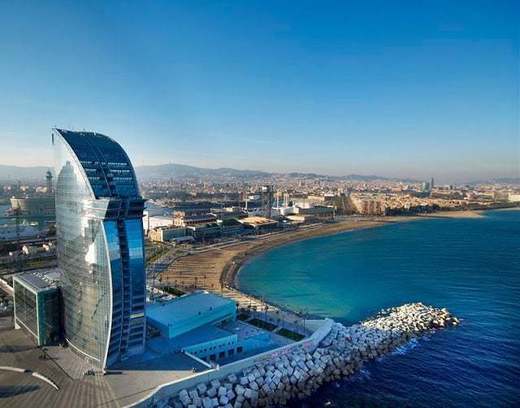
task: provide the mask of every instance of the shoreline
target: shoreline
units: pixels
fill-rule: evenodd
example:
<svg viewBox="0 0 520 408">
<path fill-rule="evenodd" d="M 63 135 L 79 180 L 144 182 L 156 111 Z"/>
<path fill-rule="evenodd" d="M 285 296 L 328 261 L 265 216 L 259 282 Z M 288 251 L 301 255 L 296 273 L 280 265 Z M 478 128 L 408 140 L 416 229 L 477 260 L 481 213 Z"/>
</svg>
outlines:
<svg viewBox="0 0 520 408">
<path fill-rule="evenodd" d="M 222 372 L 219 378 L 210 381 L 209 375 L 201 384 L 192 383 L 180 385 L 168 395 L 164 393 L 169 403 L 174 402 L 181 403 L 185 406 L 191 402 L 187 399 L 204 398 L 206 402 L 213 398 L 213 406 L 228 406 L 229 402 L 238 399 L 240 404 L 244 399 L 255 403 L 260 399 L 282 405 L 289 401 L 295 401 L 305 398 L 318 389 L 321 384 L 349 376 L 360 369 L 363 363 L 382 356 L 408 341 L 413 337 L 420 337 L 424 330 L 433 332 L 445 327 L 458 324 L 458 318 L 449 323 L 432 315 L 424 321 L 414 321 L 415 317 L 424 317 L 422 302 L 382 310 L 379 314 L 350 326 L 345 326 L 334 322 L 328 335 L 316 345 L 317 355 L 308 349 L 308 343 L 302 343 L 302 349 L 285 353 L 275 352 L 269 360 L 263 355 L 257 360 L 251 362 L 251 367 L 230 370 L 231 374 L 227 376 L 228 372 Z M 225 291 L 241 295 L 245 298 L 255 298 L 238 288 L 238 276 L 241 268 L 256 257 L 269 250 L 301 240 L 410 221 L 443 218 L 484 218 L 482 211 L 474 212 L 442 213 L 405 217 L 392 217 L 365 219 L 343 219 L 334 224 L 321 224 L 301 230 L 289 231 L 257 237 L 248 242 L 225 243 L 222 247 L 208 249 L 204 255 L 211 257 L 220 252 L 226 252 L 228 261 L 219 270 L 215 269 L 222 281 L 231 284 Z M 402 313 L 404 321 L 411 324 L 409 333 L 394 344 L 391 336 L 386 344 L 386 336 L 395 331 L 396 324 L 381 325 L 376 322 L 397 310 L 411 306 L 420 308 L 416 311 Z M 302 374 L 298 372 L 294 379 L 284 377 L 283 367 L 278 366 L 285 355 L 290 360 L 287 369 L 299 367 L 302 360 L 310 371 Z M 367 329 L 367 333 L 361 332 L 359 338 L 373 337 L 366 346 L 352 354 L 352 343 L 356 344 L 359 328 Z M 270 380 L 278 377 L 285 379 L 281 382 L 288 385 L 282 398 L 271 386 Z M 235 390 L 229 396 L 222 391 L 223 401 L 214 401 L 216 395 L 220 397 L 220 389 Z M 202 253 L 190 255 L 195 261 Z M 276 377 L 270 370 L 282 370 L 280 375 L 275 371 Z M 448 314 L 447 309 L 434 309 Z M 262 388 L 266 382 L 270 388 Z M 382 349 L 378 346 L 383 340 Z M 301 365 L 302 370 L 307 371 L 305 367 Z M 276 382 L 276 390 L 280 383 Z"/>
<path fill-rule="evenodd" d="M 464 219 L 476 219 L 485 217 L 482 213 L 486 210 L 466 210 L 464 211 L 443 211 L 425 214 L 409 216 L 372 217 L 366 220 L 373 223 L 370 225 L 345 225 L 345 229 L 340 227 L 337 230 L 331 231 L 326 228 L 318 228 L 307 236 L 292 238 L 290 237 L 282 242 L 277 241 L 275 242 L 271 241 L 267 245 L 252 249 L 250 252 L 240 253 L 235 256 L 230 263 L 226 265 L 222 272 L 221 279 L 225 285 L 249 296 L 255 296 L 251 294 L 243 291 L 240 287 L 238 279 L 241 269 L 255 258 L 272 249 L 276 248 L 296 242 L 320 237 L 331 236 L 342 233 L 380 227 L 386 225 L 422 220 L 435 219 L 453 219 L 457 218 Z M 324 227 L 329 224 L 323 224 Z"/>
<path fill-rule="evenodd" d="M 308 231 L 302 231 L 286 232 L 282 239 L 268 240 L 252 248 L 248 251 L 238 252 L 229 263 L 228 262 L 222 271 L 221 278 L 223 284 L 246 294 L 249 296 L 254 296 L 241 290 L 238 279 L 242 267 L 255 258 L 273 249 L 301 241 L 344 233 L 344 232 L 355 231 L 379 227 L 399 222 L 413 221 L 412 217 L 399 220 L 381 220 L 377 219 L 371 220 L 367 220 L 361 224 L 357 225 L 353 225 L 347 221 L 334 224 L 323 224 L 316 228 Z M 334 226 L 337 228 L 326 228 L 329 226 Z"/>
<path fill-rule="evenodd" d="M 446 211 L 428 214 L 404 216 L 374 216 L 370 217 L 356 216 L 337 217 L 336 222 L 305 225 L 289 231 L 276 232 L 243 239 L 235 242 L 222 244 L 208 249 L 204 249 L 178 259 L 167 270 L 162 273 L 162 281 L 182 288 L 191 289 L 198 288 L 218 292 L 234 292 L 237 296 L 241 295 L 258 300 L 255 296 L 241 290 L 238 279 L 240 271 L 244 265 L 256 257 L 272 249 L 299 241 L 338 234 L 346 232 L 379 227 L 392 224 L 430 219 L 471 218 L 481 218 L 483 210 L 467 210 L 465 211 Z"/>
<path fill-rule="evenodd" d="M 465 210 L 463 211 L 441 211 L 422 215 L 419 217 L 430 218 L 472 218 L 470 219 L 477 218 L 484 218 L 483 212 L 487 210 Z"/>
</svg>

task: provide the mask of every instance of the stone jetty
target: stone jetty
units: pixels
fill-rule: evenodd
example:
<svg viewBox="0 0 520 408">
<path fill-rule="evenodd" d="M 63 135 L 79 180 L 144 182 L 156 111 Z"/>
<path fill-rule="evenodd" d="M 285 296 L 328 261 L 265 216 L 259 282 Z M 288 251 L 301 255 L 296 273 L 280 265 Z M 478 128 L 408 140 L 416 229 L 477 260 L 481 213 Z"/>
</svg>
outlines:
<svg viewBox="0 0 520 408">
<path fill-rule="evenodd" d="M 460 321 L 445 309 L 438 309 L 418 302 L 383 310 L 378 315 L 360 323 L 347 327 L 335 322 L 330 331 L 317 348 L 311 351 L 306 351 L 303 346 L 293 349 L 288 353 L 269 361 L 264 361 L 246 369 L 239 373 L 232 374 L 222 379 L 200 384 L 193 388 L 180 391 L 177 395 L 156 404 L 157 407 L 192 408 L 200 407 L 207 408 L 263 407 L 284 406 L 289 400 L 307 398 L 324 383 L 351 376 L 370 360 L 383 356 L 408 342 L 412 339 L 442 328 L 457 325 Z"/>
</svg>

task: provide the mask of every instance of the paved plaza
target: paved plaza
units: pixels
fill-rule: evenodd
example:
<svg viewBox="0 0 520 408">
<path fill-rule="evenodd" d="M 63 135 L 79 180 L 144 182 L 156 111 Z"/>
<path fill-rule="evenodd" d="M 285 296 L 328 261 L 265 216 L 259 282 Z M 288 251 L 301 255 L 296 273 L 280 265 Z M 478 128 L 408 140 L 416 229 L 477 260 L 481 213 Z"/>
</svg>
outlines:
<svg viewBox="0 0 520 408">
<path fill-rule="evenodd" d="M 159 355 L 149 350 L 140 358 L 123 362 L 105 375 L 83 375 L 90 367 L 69 350 L 59 347 L 47 347 L 47 358 L 42 358 L 43 354 L 24 330 L 15 330 L 12 325 L 12 317 L 0 317 L 0 367 L 22 368 L 31 372 L 17 372 L 0 369 L 0 407 L 27 408 L 61 407 L 65 408 L 76 407 L 121 407 L 145 397 L 158 385 L 192 375 L 192 369 L 203 371 L 207 368 L 181 353 L 164 354 Z M 57 385 L 59 389 L 57 390 L 41 379 L 35 377 L 30 373 L 35 371 Z"/>
</svg>

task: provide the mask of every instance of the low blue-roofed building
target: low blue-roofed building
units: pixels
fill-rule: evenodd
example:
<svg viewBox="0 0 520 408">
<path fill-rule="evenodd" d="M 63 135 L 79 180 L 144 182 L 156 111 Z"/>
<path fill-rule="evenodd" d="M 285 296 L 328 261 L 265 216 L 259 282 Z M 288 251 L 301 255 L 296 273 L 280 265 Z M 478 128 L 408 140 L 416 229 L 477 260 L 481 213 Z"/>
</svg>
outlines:
<svg viewBox="0 0 520 408">
<path fill-rule="evenodd" d="M 149 340 L 148 345 L 150 349 L 159 352 L 176 352 L 180 351 L 189 353 L 201 359 L 208 361 L 215 361 L 235 355 L 238 351 L 243 349 L 238 344 L 238 335 L 228 330 L 209 324 L 170 339 L 162 336 Z"/>
<path fill-rule="evenodd" d="M 171 339 L 192 331 L 203 326 L 220 324 L 236 320 L 236 302 L 211 293 L 206 291 L 199 291 L 191 294 L 182 296 L 167 302 L 159 302 L 147 304 L 146 311 L 147 320 L 148 324 L 159 330 L 162 336 Z"/>
<path fill-rule="evenodd" d="M 167 353 L 184 352 L 208 362 L 228 362 L 285 345 L 292 341 L 241 321 L 237 320 L 237 307 L 234 301 L 206 291 L 199 291 L 165 302 L 147 303 L 146 313 L 148 326 L 152 327 L 161 334 L 153 336 L 147 341 L 147 347 L 155 353 Z"/>
<path fill-rule="evenodd" d="M 199 358 L 211 361 L 221 360 L 222 359 L 234 355 L 237 347 L 237 335 L 228 332 L 224 330 L 220 330 L 220 332 L 207 333 L 209 337 L 204 340 L 200 339 L 197 343 L 184 347 L 182 351 L 187 352 Z M 219 328 L 213 327 L 214 330 Z M 195 341 L 196 337 L 193 338 Z"/>
</svg>

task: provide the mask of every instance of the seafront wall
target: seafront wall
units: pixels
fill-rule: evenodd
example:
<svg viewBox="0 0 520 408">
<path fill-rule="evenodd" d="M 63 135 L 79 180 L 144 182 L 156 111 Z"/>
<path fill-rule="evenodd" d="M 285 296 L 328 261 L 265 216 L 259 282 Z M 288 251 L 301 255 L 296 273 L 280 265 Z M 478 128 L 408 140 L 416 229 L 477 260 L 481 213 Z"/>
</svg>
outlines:
<svg viewBox="0 0 520 408">
<path fill-rule="evenodd" d="M 309 324 L 317 326 L 312 335 L 298 342 L 293 343 L 262 353 L 221 366 L 178 380 L 158 386 L 149 396 L 129 406 L 142 408 L 147 407 L 166 407 L 173 396 L 177 395 L 183 390 L 198 386 L 202 383 L 208 383 L 212 381 L 224 381 L 228 376 L 242 372 L 258 365 L 261 365 L 274 360 L 282 356 L 291 355 L 298 350 L 304 350 L 309 353 L 313 352 L 329 334 L 333 327 L 336 323 L 330 319 L 315 321 L 309 321 Z"/>
<path fill-rule="evenodd" d="M 433 331 L 458 324 L 458 319 L 445 309 L 439 309 L 419 303 L 414 303 L 381 311 L 377 316 L 355 325 L 347 327 L 327 319 L 327 323 L 315 332 L 316 336 L 271 352 L 256 356 L 248 361 L 241 361 L 160 388 L 151 397 L 136 404 L 141 407 L 210 408 L 267 407 L 285 405 L 289 400 L 307 398 L 324 383 L 350 376 L 360 369 L 364 363 L 388 353 L 412 339 Z"/>
</svg>

